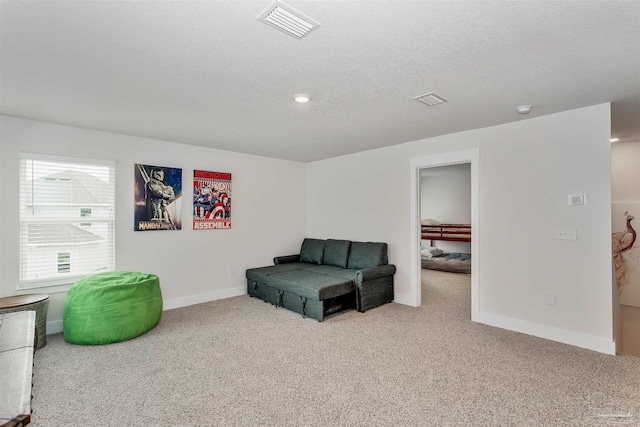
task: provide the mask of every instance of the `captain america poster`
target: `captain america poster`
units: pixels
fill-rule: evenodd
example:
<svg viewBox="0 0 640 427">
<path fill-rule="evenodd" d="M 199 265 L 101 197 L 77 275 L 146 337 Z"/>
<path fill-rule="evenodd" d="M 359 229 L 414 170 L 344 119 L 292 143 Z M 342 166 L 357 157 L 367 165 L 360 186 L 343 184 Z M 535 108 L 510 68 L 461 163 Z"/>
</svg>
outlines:
<svg viewBox="0 0 640 427">
<path fill-rule="evenodd" d="M 165 230 L 181 230 L 181 221 L 182 169 L 138 164 L 134 164 L 134 192 L 135 206 L 134 231 Z"/>
<path fill-rule="evenodd" d="M 231 173 L 214 172 L 199 170 L 194 170 L 193 189 L 193 230 L 220 229 L 231 229 L 231 202 L 232 198 L 231 187 Z"/>
</svg>

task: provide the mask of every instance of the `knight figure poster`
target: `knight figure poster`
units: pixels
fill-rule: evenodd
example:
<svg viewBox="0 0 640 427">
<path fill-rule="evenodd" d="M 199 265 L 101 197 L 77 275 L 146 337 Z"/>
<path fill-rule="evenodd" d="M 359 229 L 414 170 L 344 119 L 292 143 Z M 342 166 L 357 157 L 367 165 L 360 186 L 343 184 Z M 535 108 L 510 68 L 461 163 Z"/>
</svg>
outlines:
<svg viewBox="0 0 640 427">
<path fill-rule="evenodd" d="M 231 202 L 232 198 L 231 189 L 231 173 L 214 172 L 198 170 L 194 170 L 193 191 L 193 230 L 220 229 L 231 229 Z"/>
<path fill-rule="evenodd" d="M 135 201 L 134 216 L 134 231 L 162 230 L 181 230 L 181 216 L 182 169 L 138 164 L 134 164 L 134 197 Z"/>
</svg>

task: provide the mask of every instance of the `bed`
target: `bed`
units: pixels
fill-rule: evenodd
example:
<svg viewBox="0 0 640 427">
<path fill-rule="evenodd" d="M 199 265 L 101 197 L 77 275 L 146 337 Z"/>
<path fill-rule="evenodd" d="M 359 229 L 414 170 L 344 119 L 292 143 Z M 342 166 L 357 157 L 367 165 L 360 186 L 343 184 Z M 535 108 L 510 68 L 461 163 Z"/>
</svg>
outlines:
<svg viewBox="0 0 640 427">
<path fill-rule="evenodd" d="M 431 240 L 431 246 L 434 246 L 433 241 L 440 241 L 471 242 L 471 224 L 422 224 L 421 226 L 421 240 Z"/>
<path fill-rule="evenodd" d="M 442 255 L 429 257 L 427 256 L 421 256 L 421 269 L 427 269 L 458 273 L 471 274 L 471 254 L 465 253 L 443 253 Z"/>
<path fill-rule="evenodd" d="M 423 220 L 421 226 L 421 240 L 426 240 L 430 241 L 430 246 L 434 247 L 434 241 L 471 242 L 471 224 L 441 224 L 437 221 L 433 220 Z M 422 251 L 421 258 L 421 268 L 426 269 L 471 274 L 471 254 L 465 253 L 432 253 L 428 251 Z"/>
</svg>

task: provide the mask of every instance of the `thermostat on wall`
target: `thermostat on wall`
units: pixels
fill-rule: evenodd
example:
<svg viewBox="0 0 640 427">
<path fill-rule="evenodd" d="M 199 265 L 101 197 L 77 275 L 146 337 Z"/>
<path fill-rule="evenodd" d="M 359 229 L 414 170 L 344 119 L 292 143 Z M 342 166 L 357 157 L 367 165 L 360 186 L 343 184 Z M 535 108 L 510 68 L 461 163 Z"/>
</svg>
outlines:
<svg viewBox="0 0 640 427">
<path fill-rule="evenodd" d="M 586 194 L 582 193 L 584 194 L 570 194 L 568 197 L 568 203 L 570 206 L 577 205 L 586 205 L 587 201 L 586 196 Z"/>
</svg>

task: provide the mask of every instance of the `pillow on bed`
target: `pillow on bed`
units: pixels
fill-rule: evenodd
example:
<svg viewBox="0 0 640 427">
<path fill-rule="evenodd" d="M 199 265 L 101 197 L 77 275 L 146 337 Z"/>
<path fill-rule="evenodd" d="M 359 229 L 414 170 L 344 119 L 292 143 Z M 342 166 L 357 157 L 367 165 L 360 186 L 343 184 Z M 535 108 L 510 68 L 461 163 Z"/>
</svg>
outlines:
<svg viewBox="0 0 640 427">
<path fill-rule="evenodd" d="M 442 224 L 438 221 L 434 219 L 424 219 L 422 220 L 421 221 L 421 225 L 439 225 Z"/>
<path fill-rule="evenodd" d="M 421 255 L 427 257 L 437 257 L 445 253 L 441 250 L 435 247 L 431 247 L 421 251 Z"/>
</svg>

